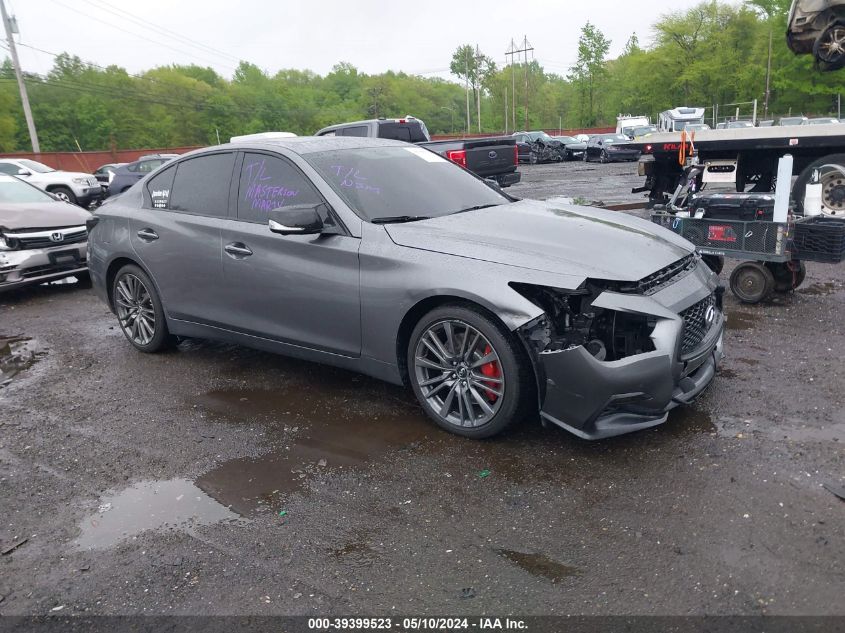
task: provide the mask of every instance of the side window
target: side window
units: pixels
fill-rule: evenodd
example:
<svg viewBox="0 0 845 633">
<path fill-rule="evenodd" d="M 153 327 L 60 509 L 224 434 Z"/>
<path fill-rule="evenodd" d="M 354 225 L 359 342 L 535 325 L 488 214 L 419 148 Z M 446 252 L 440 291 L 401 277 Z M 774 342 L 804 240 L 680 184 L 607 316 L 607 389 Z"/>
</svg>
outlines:
<svg viewBox="0 0 845 633">
<path fill-rule="evenodd" d="M 152 177 L 147 183 L 145 206 L 160 209 L 168 209 L 169 205 L 173 182 L 176 171 L 175 165 Z"/>
<path fill-rule="evenodd" d="M 132 163 L 128 165 L 127 166 L 127 170 L 136 174 L 139 170 L 140 163 L 135 162 L 137 163 Z"/>
<path fill-rule="evenodd" d="M 234 163 L 234 153 L 222 153 L 201 156 L 181 161 L 176 166 L 176 172 L 169 198 L 171 210 L 216 217 L 225 217 L 228 213 L 229 191 Z"/>
<path fill-rule="evenodd" d="M 368 128 L 365 126 L 354 126 L 352 127 L 344 128 L 341 130 L 343 136 L 360 137 L 368 137 Z"/>
<path fill-rule="evenodd" d="M 3 173 L 11 175 L 16 175 L 20 169 L 18 166 L 10 163 L 0 163 L 0 173 Z"/>
<path fill-rule="evenodd" d="M 321 196 L 306 177 L 291 163 L 281 158 L 263 154 L 245 153 L 240 176 L 238 199 L 238 219 L 250 222 L 263 223 L 268 222 L 268 212 L 280 207 L 301 204 L 317 204 L 323 201 Z"/>
</svg>

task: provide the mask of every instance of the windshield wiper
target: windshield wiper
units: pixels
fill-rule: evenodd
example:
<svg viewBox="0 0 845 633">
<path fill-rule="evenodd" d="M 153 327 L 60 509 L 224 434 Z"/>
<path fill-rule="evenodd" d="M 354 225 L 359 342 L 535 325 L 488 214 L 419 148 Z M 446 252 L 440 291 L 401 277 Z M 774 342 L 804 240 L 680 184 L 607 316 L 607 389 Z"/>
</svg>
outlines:
<svg viewBox="0 0 845 633">
<path fill-rule="evenodd" d="M 478 205 L 458 210 L 453 213 L 460 213 L 472 211 L 479 210 L 496 206 L 500 206 L 498 204 L 494 204 L 490 203 L 491 204 L 486 204 Z"/>
<path fill-rule="evenodd" d="M 387 216 L 374 218 L 370 220 L 373 224 L 404 223 L 430 219 L 430 216 L 418 216 L 402 215 L 400 216 Z"/>
</svg>

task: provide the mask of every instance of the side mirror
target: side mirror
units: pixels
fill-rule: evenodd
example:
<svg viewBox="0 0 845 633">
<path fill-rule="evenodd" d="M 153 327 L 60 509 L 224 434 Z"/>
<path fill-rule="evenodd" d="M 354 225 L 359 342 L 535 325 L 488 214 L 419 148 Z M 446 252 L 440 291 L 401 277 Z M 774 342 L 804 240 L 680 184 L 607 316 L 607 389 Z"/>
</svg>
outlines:
<svg viewBox="0 0 845 633">
<path fill-rule="evenodd" d="M 271 232 L 283 235 L 319 234 L 323 232 L 325 225 L 320 212 L 323 203 L 295 205 L 285 207 L 279 207 L 269 212 L 269 228 Z"/>
<path fill-rule="evenodd" d="M 18 176 L 30 176 L 31 172 L 25 169 L 21 168 L 20 168 L 17 173 Z"/>
</svg>

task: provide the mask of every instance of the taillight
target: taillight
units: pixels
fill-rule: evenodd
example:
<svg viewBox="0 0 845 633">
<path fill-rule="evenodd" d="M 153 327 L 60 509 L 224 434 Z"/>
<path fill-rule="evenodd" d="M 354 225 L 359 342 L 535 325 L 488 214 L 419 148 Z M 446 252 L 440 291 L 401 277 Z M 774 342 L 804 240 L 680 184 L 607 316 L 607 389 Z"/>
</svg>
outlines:
<svg viewBox="0 0 845 633">
<path fill-rule="evenodd" d="M 446 153 L 447 158 L 453 162 L 465 168 L 467 167 L 467 159 L 465 150 L 448 150 Z"/>
<path fill-rule="evenodd" d="M 515 143 L 514 148 L 514 164 L 518 166 L 519 164 L 519 152 L 518 147 Z"/>
<path fill-rule="evenodd" d="M 651 153 L 652 151 L 652 145 L 649 144 L 645 146 L 645 153 Z"/>
</svg>

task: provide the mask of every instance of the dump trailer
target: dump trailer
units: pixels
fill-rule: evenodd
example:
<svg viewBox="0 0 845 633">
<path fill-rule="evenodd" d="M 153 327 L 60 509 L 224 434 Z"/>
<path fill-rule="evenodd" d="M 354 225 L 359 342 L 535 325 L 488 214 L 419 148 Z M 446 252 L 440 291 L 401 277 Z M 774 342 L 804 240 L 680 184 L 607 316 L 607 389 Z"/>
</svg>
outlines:
<svg viewBox="0 0 845 633">
<path fill-rule="evenodd" d="M 822 184 L 822 210 L 825 215 L 845 216 L 845 124 L 831 124 L 703 130 L 688 135 L 681 132 L 657 132 L 628 144 L 641 151 L 638 168 L 639 174 L 645 177 L 644 186 L 632 189 L 633 193 L 648 192 L 649 206 L 666 202 L 684 177 L 684 168 L 696 160 L 711 177 L 704 180 L 734 183 L 737 191 L 769 192 L 773 191 L 779 158 L 786 154 L 793 155 L 793 175 L 798 177 L 791 188 L 794 207 L 800 214 L 803 205 L 805 189 L 816 169 Z"/>
</svg>

